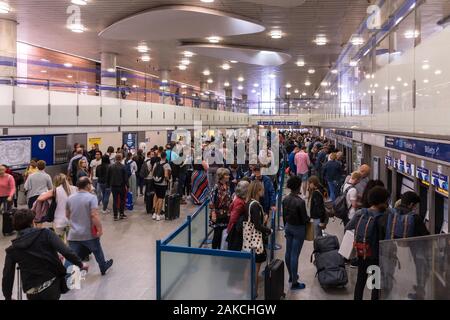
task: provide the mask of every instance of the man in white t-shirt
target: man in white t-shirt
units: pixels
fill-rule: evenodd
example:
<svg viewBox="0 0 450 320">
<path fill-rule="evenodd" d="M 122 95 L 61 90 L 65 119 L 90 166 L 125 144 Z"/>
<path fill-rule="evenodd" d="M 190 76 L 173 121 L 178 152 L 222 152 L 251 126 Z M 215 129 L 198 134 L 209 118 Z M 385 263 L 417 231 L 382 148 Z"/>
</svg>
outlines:
<svg viewBox="0 0 450 320">
<path fill-rule="evenodd" d="M 95 155 L 95 159 L 93 159 L 90 163 L 90 176 L 94 190 L 96 191 L 98 202 L 100 205 L 101 197 L 101 193 L 98 187 L 98 179 L 96 175 L 96 168 L 102 164 L 102 154 L 100 151 L 96 151 Z"/>
<path fill-rule="evenodd" d="M 346 225 L 352 218 L 358 209 L 359 208 L 358 201 L 358 191 L 356 187 L 356 185 L 360 182 L 361 178 L 361 176 L 360 172 L 353 172 L 348 182 L 344 184 L 343 191 L 344 192 L 348 190 L 346 197 L 347 206 L 349 210 L 348 218 L 343 221 L 344 225 Z"/>
</svg>

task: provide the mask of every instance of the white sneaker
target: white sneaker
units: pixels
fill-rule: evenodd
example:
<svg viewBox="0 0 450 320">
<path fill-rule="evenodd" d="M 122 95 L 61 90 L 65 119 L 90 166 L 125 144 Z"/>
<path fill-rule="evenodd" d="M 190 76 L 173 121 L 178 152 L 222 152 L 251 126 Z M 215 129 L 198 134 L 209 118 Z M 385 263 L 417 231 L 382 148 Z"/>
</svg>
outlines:
<svg viewBox="0 0 450 320">
<path fill-rule="evenodd" d="M 102 210 L 103 215 L 104 214 L 107 214 L 109 212 L 106 210 Z"/>
<path fill-rule="evenodd" d="M 157 218 L 157 216 L 155 212 L 152 217 L 153 220 L 156 220 Z"/>
<path fill-rule="evenodd" d="M 157 214 L 156 221 L 160 221 L 161 220 L 161 216 L 159 214 L 158 216 Z"/>
<path fill-rule="evenodd" d="M 165 219 L 165 215 L 161 214 L 160 216 L 163 221 Z"/>
</svg>

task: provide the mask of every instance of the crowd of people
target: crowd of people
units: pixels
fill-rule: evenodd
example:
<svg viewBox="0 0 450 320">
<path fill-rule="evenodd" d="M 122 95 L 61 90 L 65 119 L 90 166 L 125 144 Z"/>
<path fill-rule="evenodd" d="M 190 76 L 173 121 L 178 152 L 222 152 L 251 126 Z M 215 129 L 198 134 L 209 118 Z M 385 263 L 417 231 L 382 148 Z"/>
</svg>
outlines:
<svg viewBox="0 0 450 320">
<path fill-rule="evenodd" d="M 201 205 L 209 200 L 210 226 L 213 230 L 212 249 L 243 251 L 256 250 L 257 276 L 267 257 L 268 238 L 274 232 L 269 223 L 271 213 L 277 210 L 278 175 L 262 175 L 263 169 L 273 161 L 273 152 L 263 153 L 266 165 L 246 163 L 242 164 L 212 163 L 206 159 L 193 159 L 194 151 L 182 161 L 177 161 L 189 147 L 178 141 L 163 146 L 154 146 L 145 154 L 143 150 L 130 150 L 126 144 L 120 148 L 108 147 L 104 154 L 95 144 L 89 152 L 81 144 L 75 144 L 65 173 L 57 174 L 53 180 L 46 171 L 46 162 L 33 159 L 23 176 L 23 181 L 9 173 L 7 167 L 0 165 L 0 204 L 10 211 L 17 194 L 17 183 L 24 183 L 28 209 L 17 210 L 13 217 L 13 225 L 19 236 L 7 250 L 3 280 L 3 290 L 6 300 L 11 298 L 16 263 L 20 265 L 24 290 L 30 299 L 57 299 L 60 295 L 59 287 L 65 274 L 61 271 L 62 259 L 57 259 L 59 253 L 68 263 L 86 269 L 85 261 L 93 254 L 103 276 L 113 264 L 113 259 L 106 260 L 100 241 L 103 231 L 100 214 L 108 215 L 111 195 L 114 222 L 126 219 L 125 209 L 132 210 L 128 203 L 134 203 L 143 196 L 147 213 L 156 221 L 165 220 L 165 204 L 168 195 L 178 195 L 184 205 L 189 199 L 195 205 Z M 367 266 L 378 265 L 378 242 L 385 239 L 387 226 L 392 211 L 388 207 L 389 194 L 381 181 L 370 180 L 370 166 L 362 165 L 358 170 L 346 176 L 347 165 L 342 154 L 325 138 L 303 133 L 287 131 L 280 134 L 280 160 L 287 176 L 287 187 L 291 192 L 282 199 L 282 215 L 285 227 L 286 247 L 285 260 L 292 291 L 306 288 L 299 274 L 299 260 L 309 224 L 313 226 L 314 239 L 324 236 L 334 203 L 343 197 L 347 208 L 345 215 L 340 217 L 346 230 L 355 230 L 356 235 L 363 217 L 372 215 L 377 224 L 376 233 L 371 238 L 371 254 L 359 255 L 349 263 L 358 269 L 354 298 L 362 299 L 367 276 Z M 398 205 L 400 214 L 407 215 L 413 213 L 420 200 L 416 194 L 405 193 Z M 211 157 L 222 151 L 222 159 L 231 150 L 210 148 L 214 138 L 203 144 L 203 150 L 209 150 Z M 415 236 L 429 234 L 422 220 L 415 215 Z M 42 250 L 29 260 L 23 257 L 23 251 Z M 378 299 L 378 290 L 373 290 L 371 298 Z M 423 290 L 419 287 L 415 296 L 423 296 Z M 42 231 L 50 224 L 52 232 Z"/>
</svg>

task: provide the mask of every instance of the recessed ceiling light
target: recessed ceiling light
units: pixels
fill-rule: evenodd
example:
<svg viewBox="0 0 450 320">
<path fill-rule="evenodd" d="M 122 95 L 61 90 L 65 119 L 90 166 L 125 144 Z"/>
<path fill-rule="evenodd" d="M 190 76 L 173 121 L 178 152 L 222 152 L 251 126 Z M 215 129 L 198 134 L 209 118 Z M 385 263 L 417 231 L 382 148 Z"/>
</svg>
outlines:
<svg viewBox="0 0 450 320">
<path fill-rule="evenodd" d="M 405 82 L 403 85 L 405 86 L 403 87 L 407 87 L 408 85 L 409 84 Z"/>
<path fill-rule="evenodd" d="M 219 43 L 222 39 L 220 37 L 216 36 L 210 36 L 212 37 L 208 37 L 207 40 L 211 43 Z"/>
<path fill-rule="evenodd" d="M 141 59 L 143 62 L 147 62 L 151 60 L 150 56 L 148 55 L 143 55 L 142 54 Z"/>
<path fill-rule="evenodd" d="M 134 85 L 131 87 L 136 88 L 138 87 L 138 85 Z M 160 87 L 160 89 L 161 89 L 161 88 Z"/>
<path fill-rule="evenodd" d="M 229 82 L 225 82 L 224 85 L 224 87 L 229 87 L 230 85 L 230 83 Z"/>
<path fill-rule="evenodd" d="M 260 96 L 262 94 L 259 92 L 257 92 L 257 96 Z"/>
<path fill-rule="evenodd" d="M 311 83 L 308 79 L 305 83 L 305 86 L 310 86 L 311 84 Z"/>
<path fill-rule="evenodd" d="M 352 45 L 356 46 L 364 44 L 364 40 L 362 36 L 356 35 L 354 35 L 351 39 L 351 41 Z"/>
<path fill-rule="evenodd" d="M 186 89 L 187 87 L 188 86 L 184 84 L 182 85 L 181 86 L 182 89 Z"/>
<path fill-rule="evenodd" d="M 47 70 L 41 70 L 41 73 L 47 73 Z"/>
<path fill-rule="evenodd" d="M 147 53 L 149 49 L 147 45 L 144 43 L 143 43 L 139 45 L 138 46 L 137 48 L 138 52 L 143 53 Z"/>
<path fill-rule="evenodd" d="M 436 70 L 435 73 L 435 75 L 439 75 L 443 73 L 442 72 L 441 70 Z"/>
<path fill-rule="evenodd" d="M 338 72 L 338 70 L 336 69 L 334 69 L 330 72 L 333 74 L 337 74 Z"/>
<path fill-rule="evenodd" d="M 167 79 L 163 79 L 162 78 L 161 83 L 166 84 L 168 83 L 168 80 Z"/>
<path fill-rule="evenodd" d="M 183 59 L 179 62 L 183 65 L 189 65 L 191 63 L 189 59 Z"/>
<path fill-rule="evenodd" d="M 402 80 L 402 78 L 401 77 L 397 77 L 396 81 L 399 82 L 403 81 Z"/>
<path fill-rule="evenodd" d="M 79 23 L 81 24 L 72 24 L 68 25 L 68 28 L 73 32 L 78 33 L 82 33 L 87 30 L 86 29 L 83 24 Z"/>
<path fill-rule="evenodd" d="M 245 80 L 242 76 L 238 78 L 238 80 L 239 82 L 243 82 Z"/>
<path fill-rule="evenodd" d="M 307 94 L 308 93 L 304 92 L 303 91 L 302 96 L 307 96 Z"/>
<path fill-rule="evenodd" d="M 323 87 L 327 87 L 328 85 L 328 83 L 324 81 L 324 82 L 321 83 L 322 88 Z"/>
<path fill-rule="evenodd" d="M 71 68 L 73 65 L 70 63 L 64 63 L 64 66 L 67 68 Z"/>
<path fill-rule="evenodd" d="M 258 83 L 254 83 L 253 87 L 254 86 L 256 88 L 260 87 L 259 86 L 259 84 Z"/>
<path fill-rule="evenodd" d="M 291 93 L 292 92 L 288 91 L 287 90 L 286 95 L 290 96 L 288 95 L 291 95 Z"/>
<path fill-rule="evenodd" d="M 242 90 L 241 91 L 244 89 L 242 85 L 240 85 L 239 87 L 238 85 L 238 90 Z"/>
<path fill-rule="evenodd" d="M 185 57 L 189 58 L 194 56 L 194 53 L 189 51 L 184 51 L 183 54 Z"/>
<path fill-rule="evenodd" d="M 349 64 L 351 67 L 356 67 L 358 65 L 358 61 L 354 60 L 351 60 Z"/>
<path fill-rule="evenodd" d="M 256 90 L 254 89 L 252 89 L 252 93 L 256 93 Z"/>
<path fill-rule="evenodd" d="M 299 92 L 299 90 L 297 89 L 294 91 L 297 95 Z"/>
<path fill-rule="evenodd" d="M 221 66 L 223 70 L 230 70 L 231 66 L 227 63 L 225 63 Z"/>
<path fill-rule="evenodd" d="M 325 35 L 317 35 L 315 40 L 313 41 L 317 44 L 315 45 L 321 46 L 326 45 L 328 41 Z"/>
<path fill-rule="evenodd" d="M 424 64 L 423 66 L 422 64 L 422 69 L 425 70 L 429 70 L 430 69 L 430 65 L 428 64 Z"/>
<path fill-rule="evenodd" d="M 121 80 L 121 81 L 126 82 L 128 79 L 126 77 L 122 77 Z"/>
<path fill-rule="evenodd" d="M 278 30 L 272 30 L 270 33 L 271 38 L 274 39 L 281 39 L 283 35 L 282 31 L 277 29 Z"/>
<path fill-rule="evenodd" d="M 67 75 L 67 78 L 73 78 L 73 76 L 71 75 Z"/>
<path fill-rule="evenodd" d="M 314 95 L 317 99 L 320 95 L 320 94 L 316 92 Z"/>
<path fill-rule="evenodd" d="M 301 59 L 297 61 L 296 64 L 298 67 L 304 67 L 305 65 L 305 61 L 302 59 Z"/>
<path fill-rule="evenodd" d="M 420 32 L 418 30 L 407 30 L 404 34 L 404 36 L 407 40 L 408 39 L 418 38 L 420 34 Z"/>
<path fill-rule="evenodd" d="M 10 5 L 6 2 L 0 1 L 0 13 L 3 14 L 8 14 L 11 10 L 11 9 Z"/>
<path fill-rule="evenodd" d="M 315 69 L 311 68 L 308 70 L 309 75 L 310 74 L 314 74 L 315 73 Z"/>
<path fill-rule="evenodd" d="M 113 68 L 109 68 L 108 67 L 107 72 L 111 73 L 115 73 L 113 72 L 117 71 Z"/>
<path fill-rule="evenodd" d="M 71 0 L 71 3 L 78 5 L 87 5 L 87 0 Z"/>
<path fill-rule="evenodd" d="M 183 91 L 182 94 L 182 95 L 186 95 L 187 93 L 187 91 Z"/>
<path fill-rule="evenodd" d="M 235 64 L 237 64 L 239 62 L 235 60 L 230 60 L 230 63 Z"/>
<path fill-rule="evenodd" d="M 180 71 L 181 69 L 183 71 L 187 69 L 187 66 L 182 64 L 181 63 L 178 67 Z"/>
<path fill-rule="evenodd" d="M 204 76 L 208 76 L 212 73 L 208 70 L 204 70 L 203 73 Z"/>
<path fill-rule="evenodd" d="M 290 88 L 293 86 L 289 83 L 288 83 L 284 86 L 289 89 Z"/>
<path fill-rule="evenodd" d="M 207 83 L 212 84 L 214 82 L 213 79 L 209 79 L 208 78 Z"/>
<path fill-rule="evenodd" d="M 428 79 L 424 79 L 423 82 L 425 83 L 429 83 L 429 80 Z"/>
<path fill-rule="evenodd" d="M 276 77 L 276 75 L 272 73 L 273 74 L 271 74 L 268 76 L 272 79 L 275 79 Z"/>
<path fill-rule="evenodd" d="M 201 2 L 208 3 L 212 3 L 215 1 L 213 0 L 201 0 Z"/>
</svg>

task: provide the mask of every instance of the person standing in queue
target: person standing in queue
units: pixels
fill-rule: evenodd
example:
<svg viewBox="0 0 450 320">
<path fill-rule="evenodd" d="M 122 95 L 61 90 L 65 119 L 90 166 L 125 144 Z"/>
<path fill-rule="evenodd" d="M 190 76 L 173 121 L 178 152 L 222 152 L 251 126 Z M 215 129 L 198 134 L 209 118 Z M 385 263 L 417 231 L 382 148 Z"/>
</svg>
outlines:
<svg viewBox="0 0 450 320">
<path fill-rule="evenodd" d="M 291 289 L 295 290 L 303 289 L 307 286 L 303 283 L 299 282 L 298 267 L 298 262 L 305 238 L 306 234 L 306 225 L 309 219 L 307 214 L 305 201 L 300 196 L 300 190 L 302 182 L 301 178 L 298 176 L 291 176 L 287 182 L 287 186 L 292 192 L 284 198 L 282 203 L 283 209 L 283 218 L 285 226 L 286 246 L 285 260 L 289 275 L 289 281 L 291 284 Z"/>
</svg>

